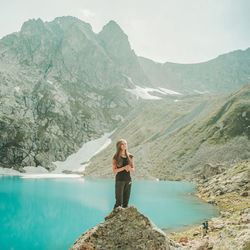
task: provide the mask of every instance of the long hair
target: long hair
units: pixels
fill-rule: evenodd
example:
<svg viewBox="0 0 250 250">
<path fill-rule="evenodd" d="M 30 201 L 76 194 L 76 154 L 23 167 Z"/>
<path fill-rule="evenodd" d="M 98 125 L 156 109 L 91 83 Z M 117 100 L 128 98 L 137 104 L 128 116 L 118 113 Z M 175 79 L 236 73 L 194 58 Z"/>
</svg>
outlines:
<svg viewBox="0 0 250 250">
<path fill-rule="evenodd" d="M 116 162 L 117 166 L 119 166 L 119 168 L 122 164 L 121 151 L 121 144 L 127 144 L 127 141 L 124 139 L 120 139 L 116 144 L 116 152 L 113 157 L 113 158 Z M 128 148 L 126 146 L 125 154 L 128 159 L 129 163 L 130 166 L 132 163 L 131 159 L 133 158 L 133 155 L 128 152 Z"/>
</svg>

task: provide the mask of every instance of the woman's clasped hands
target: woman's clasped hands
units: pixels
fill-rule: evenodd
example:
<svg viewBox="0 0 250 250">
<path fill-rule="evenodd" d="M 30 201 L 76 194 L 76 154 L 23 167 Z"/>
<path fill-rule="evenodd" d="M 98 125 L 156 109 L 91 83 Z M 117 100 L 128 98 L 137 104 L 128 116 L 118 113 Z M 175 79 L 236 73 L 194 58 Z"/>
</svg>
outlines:
<svg viewBox="0 0 250 250">
<path fill-rule="evenodd" d="M 130 170 L 130 165 L 127 165 L 125 166 L 124 167 L 127 172 L 131 171 Z"/>
</svg>

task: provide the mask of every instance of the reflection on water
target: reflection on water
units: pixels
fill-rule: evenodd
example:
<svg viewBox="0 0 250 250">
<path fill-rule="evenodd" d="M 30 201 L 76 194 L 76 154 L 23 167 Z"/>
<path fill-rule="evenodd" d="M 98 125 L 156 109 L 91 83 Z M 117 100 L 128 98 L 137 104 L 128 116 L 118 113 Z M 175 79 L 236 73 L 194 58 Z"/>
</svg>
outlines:
<svg viewBox="0 0 250 250">
<path fill-rule="evenodd" d="M 0 242 L 0 249 L 68 249 L 81 234 L 88 229 L 104 221 L 104 217 L 112 210 L 115 201 L 114 194 L 114 180 L 102 179 L 22 179 L 18 177 L 2 177 L 0 180 L 0 223 L 1 227 Z M 193 224 L 218 214 L 214 207 L 206 203 L 191 195 L 194 190 L 194 184 L 182 182 L 149 181 L 139 180 L 133 182 L 131 196 L 129 205 L 134 205 L 141 212 L 148 216 L 160 228 L 177 229 L 181 228 L 185 225 Z"/>
</svg>

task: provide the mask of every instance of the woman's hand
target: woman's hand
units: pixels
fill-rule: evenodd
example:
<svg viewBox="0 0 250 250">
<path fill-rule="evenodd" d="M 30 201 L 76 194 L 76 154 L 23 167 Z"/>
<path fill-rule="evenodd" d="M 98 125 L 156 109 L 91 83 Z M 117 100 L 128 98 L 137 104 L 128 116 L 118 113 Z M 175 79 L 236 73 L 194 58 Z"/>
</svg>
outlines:
<svg viewBox="0 0 250 250">
<path fill-rule="evenodd" d="M 124 166 L 125 169 L 128 173 L 129 171 L 130 166 L 129 165 L 125 165 L 127 166 Z"/>
<path fill-rule="evenodd" d="M 134 167 L 134 163 L 132 158 L 132 166 L 128 165 L 125 166 L 121 168 L 117 168 L 116 163 L 116 162 L 113 158 L 113 172 L 116 173 L 126 170 L 128 173 L 129 171 L 134 173 L 135 172 Z"/>
<path fill-rule="evenodd" d="M 134 169 L 129 165 L 127 165 L 124 167 L 127 172 L 128 172 L 131 171 L 129 172 L 134 172 Z"/>
</svg>

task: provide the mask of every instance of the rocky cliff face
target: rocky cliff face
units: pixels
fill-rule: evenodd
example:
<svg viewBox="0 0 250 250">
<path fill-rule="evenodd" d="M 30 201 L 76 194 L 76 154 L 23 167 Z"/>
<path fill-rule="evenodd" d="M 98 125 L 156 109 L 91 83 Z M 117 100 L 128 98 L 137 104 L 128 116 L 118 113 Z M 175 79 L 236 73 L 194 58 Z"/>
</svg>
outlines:
<svg viewBox="0 0 250 250">
<path fill-rule="evenodd" d="M 131 206 L 127 208 L 122 208 L 118 207 L 105 217 L 105 222 L 101 223 L 97 226 L 88 230 L 79 237 L 70 249 L 90 249 L 88 250 L 97 249 L 125 249 L 129 250 L 138 249 L 175 249 L 180 245 L 170 240 L 166 237 L 165 233 L 155 226 L 149 218 L 137 211 L 135 207 Z"/>
<path fill-rule="evenodd" d="M 137 99 L 125 90 L 124 87 L 134 87 L 132 83 L 125 74 L 130 75 L 130 68 L 125 70 L 125 65 L 136 65 L 137 59 L 129 44 L 126 36 L 122 32 L 118 25 L 113 22 L 109 23 L 99 35 L 94 33 L 90 25 L 73 17 L 60 17 L 51 22 L 44 22 L 40 19 L 36 20 L 30 20 L 24 23 L 20 31 L 7 36 L 0 40 L 0 80 L 1 84 L 0 95 L 0 167 L 12 167 L 19 170 L 24 166 L 42 166 L 53 170 L 52 161 L 63 160 L 78 149 L 82 143 L 99 137 L 105 132 L 113 130 L 117 124 L 124 119 Z M 109 45 L 108 35 L 110 31 L 114 32 L 113 36 L 119 35 L 119 42 L 115 44 L 114 39 L 109 42 L 113 45 Z M 117 62 L 123 54 L 127 56 L 122 59 L 121 66 Z M 132 76 L 136 78 L 136 72 L 133 72 Z M 126 45 L 120 47 L 121 43 Z"/>
</svg>

